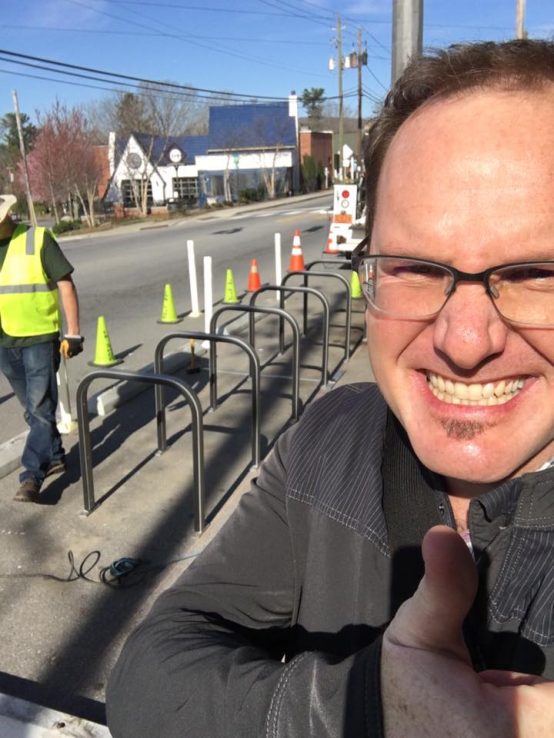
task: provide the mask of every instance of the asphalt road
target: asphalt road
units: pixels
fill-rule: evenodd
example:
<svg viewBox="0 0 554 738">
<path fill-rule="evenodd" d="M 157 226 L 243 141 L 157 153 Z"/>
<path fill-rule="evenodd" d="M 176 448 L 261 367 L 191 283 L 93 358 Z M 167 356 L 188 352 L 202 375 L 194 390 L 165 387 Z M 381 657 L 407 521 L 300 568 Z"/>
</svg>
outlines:
<svg viewBox="0 0 554 738">
<path fill-rule="evenodd" d="M 100 236 L 61 239 L 62 248 L 75 268 L 74 278 L 78 288 L 81 312 L 81 330 L 86 339 L 84 353 L 67 363 L 72 397 L 80 380 L 93 369 L 89 364 L 94 358 L 98 316 L 105 317 L 114 354 L 124 356 L 123 369 L 136 370 L 152 362 L 155 344 L 166 333 L 177 328 L 173 325 L 160 325 L 165 284 L 171 283 L 177 314 L 186 314 L 191 308 L 186 242 L 194 240 L 201 310 L 203 298 L 203 256 L 212 256 L 214 302 L 223 299 L 226 269 L 232 268 L 237 292 L 245 291 L 251 259 L 256 257 L 262 282 L 275 283 L 274 234 L 281 233 L 283 273 L 287 269 L 294 230 L 300 228 L 303 253 L 307 261 L 320 258 L 326 241 L 331 194 L 325 194 L 318 198 L 305 201 L 284 200 L 278 207 L 237 211 L 231 210 L 171 222 L 160 227 L 145 227 L 141 230 L 114 231 Z M 6 380 L 0 375 L 0 405 L 2 417 L 0 444 L 26 429 L 20 409 Z"/>
</svg>

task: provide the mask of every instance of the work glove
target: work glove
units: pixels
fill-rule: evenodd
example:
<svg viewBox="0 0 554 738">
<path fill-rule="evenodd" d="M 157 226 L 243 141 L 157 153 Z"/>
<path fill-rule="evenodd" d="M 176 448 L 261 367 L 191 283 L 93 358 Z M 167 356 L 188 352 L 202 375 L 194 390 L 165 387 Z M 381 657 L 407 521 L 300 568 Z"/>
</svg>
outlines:
<svg viewBox="0 0 554 738">
<path fill-rule="evenodd" d="M 75 356 L 83 351 L 83 347 L 84 337 L 80 335 L 64 335 L 60 344 L 60 349 L 62 356 L 66 359 Z"/>
</svg>

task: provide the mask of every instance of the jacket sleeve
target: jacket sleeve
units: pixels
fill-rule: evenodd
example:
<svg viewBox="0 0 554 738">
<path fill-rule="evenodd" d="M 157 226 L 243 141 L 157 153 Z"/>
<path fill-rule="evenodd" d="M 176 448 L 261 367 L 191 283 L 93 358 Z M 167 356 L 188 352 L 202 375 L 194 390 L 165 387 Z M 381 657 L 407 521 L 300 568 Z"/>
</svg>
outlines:
<svg viewBox="0 0 554 738">
<path fill-rule="evenodd" d="M 286 662 L 285 657 L 295 598 L 295 575 L 285 499 L 286 456 L 293 429 L 284 435 L 264 462 L 250 492 L 244 495 L 229 522 L 179 580 L 159 598 L 149 615 L 128 640 L 109 681 L 107 695 L 108 724 L 114 738 L 290 738 L 358 736 L 376 738 L 382 735 L 379 690 L 379 641 L 341 661 L 320 652 L 303 652 Z"/>
</svg>

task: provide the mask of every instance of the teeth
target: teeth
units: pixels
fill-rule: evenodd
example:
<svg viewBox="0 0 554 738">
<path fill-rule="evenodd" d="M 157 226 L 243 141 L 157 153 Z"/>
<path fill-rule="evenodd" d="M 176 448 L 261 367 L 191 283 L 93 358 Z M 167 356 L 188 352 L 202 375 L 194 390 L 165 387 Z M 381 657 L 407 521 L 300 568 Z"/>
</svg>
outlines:
<svg viewBox="0 0 554 738">
<path fill-rule="evenodd" d="M 477 383 L 465 384 L 459 381 L 454 382 L 430 371 L 427 375 L 428 385 L 432 393 L 441 401 L 452 404 L 459 404 L 475 406 L 488 406 L 504 404 L 514 397 L 523 387 L 525 382 L 524 378 L 518 377 L 501 380 L 495 383 L 491 382 L 484 384 Z"/>
</svg>

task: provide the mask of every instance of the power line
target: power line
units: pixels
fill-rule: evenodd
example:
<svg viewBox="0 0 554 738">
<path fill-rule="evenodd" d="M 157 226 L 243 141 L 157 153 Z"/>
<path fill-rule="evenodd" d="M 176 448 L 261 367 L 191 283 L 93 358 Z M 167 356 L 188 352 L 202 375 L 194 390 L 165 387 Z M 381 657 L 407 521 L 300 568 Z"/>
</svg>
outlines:
<svg viewBox="0 0 554 738">
<path fill-rule="evenodd" d="M 111 92 L 116 94 L 122 92 L 128 92 L 136 94 L 136 87 L 131 87 L 128 83 L 106 80 L 106 82 L 116 85 L 120 85 L 120 88 L 89 84 L 82 82 L 73 82 L 68 80 L 20 72 L 16 72 L 12 70 L 0 69 L 0 72 L 20 77 L 59 83 L 66 85 Z M 158 98 L 163 98 L 173 100 L 190 100 L 193 102 L 198 100 L 227 102 L 232 101 L 227 93 L 221 93 L 221 96 L 213 95 L 195 95 L 192 93 L 178 93 L 149 88 L 148 93 Z M 37 66 L 34 68 L 43 69 L 48 72 L 48 68 Z M 12 62 L 0 56 L 0 61 L 5 61 Z M 98 78 L 90 77 L 85 77 L 85 79 L 94 80 Z M 66 73 L 72 76 L 76 76 L 83 77 L 73 73 Z M 36 66 L 30 64 L 27 66 Z"/>
<path fill-rule="evenodd" d="M 294 17 L 313 22 L 320 25 L 328 25 L 332 18 L 320 15 L 318 16 L 314 15 L 313 12 L 304 12 L 287 2 L 276 3 L 269 0 L 257 0 L 261 3 L 270 7 L 278 8 L 282 7 L 289 11 L 282 14 L 289 17 Z"/>
<path fill-rule="evenodd" d="M 273 16 L 277 16 L 282 17 L 288 15 L 287 13 L 273 13 L 266 11 L 247 10 L 225 7 L 214 7 L 202 5 L 183 5 L 175 3 L 160 2 L 156 2 L 141 0 L 111 0 L 111 5 L 152 6 L 156 8 L 168 8 L 182 10 L 195 10 L 209 12 L 219 12 L 231 14 L 239 14 Z M 104 2 L 104 0 L 89 0 L 92 2 Z"/>
<path fill-rule="evenodd" d="M 100 85 L 93 85 L 82 82 L 73 82 L 68 80 L 14 71 L 0 68 L 0 73 L 8 74 L 20 77 L 59 83 L 64 85 L 109 92 L 116 94 L 126 92 L 136 94 L 136 88 L 122 83 L 120 88 L 108 87 Z M 180 93 L 149 89 L 148 94 L 159 99 L 165 99 L 177 101 L 189 100 L 192 102 L 196 102 L 200 100 L 208 102 L 236 103 L 239 102 L 229 97 L 230 93 L 221 93 L 221 96 L 213 95 L 194 95 L 191 93 Z M 284 101 L 276 98 L 275 102 Z M 254 95 L 250 100 L 256 100 Z M 0 57 L 0 61 L 7 61 L 5 60 Z"/>
<path fill-rule="evenodd" d="M 288 71 L 305 74 L 305 70 L 296 69 L 279 64 L 274 64 L 262 58 L 247 55 L 217 46 L 201 43 L 190 38 L 174 32 L 165 32 L 160 34 L 168 38 L 173 38 L 209 51 L 219 53 L 259 64 L 261 65 Z M 151 30 L 151 25 L 147 26 L 136 21 L 126 18 L 101 10 L 97 10 L 78 0 L 65 0 L 65 2 L 90 10 L 97 14 L 129 24 L 136 26 L 140 28 Z M 142 16 L 151 24 L 153 23 L 163 27 L 166 24 L 161 24 L 155 19 L 146 16 Z M 310 73 L 311 76 L 316 76 L 320 77 L 323 75 Z M 137 15 L 136 10 L 133 15 Z"/>
<path fill-rule="evenodd" d="M 3 24 L 4 29 L 40 31 L 68 33 L 80 33 L 92 35 L 115 35 L 141 37 L 164 37 L 166 34 L 160 31 L 156 32 L 124 31 L 104 29 L 96 29 L 76 28 L 48 26 L 11 25 Z M 304 39 L 300 40 L 296 39 L 275 39 L 256 37 L 241 37 L 219 36 L 210 35 L 208 36 L 193 36 L 198 39 L 234 41 L 241 42 L 271 44 L 285 44 L 298 46 L 298 44 L 314 46 L 323 46 L 327 47 L 328 43 L 321 41 L 311 41 Z"/>
<path fill-rule="evenodd" d="M 113 85 L 118 85 L 118 87 L 108 87 L 100 85 L 93 85 L 82 82 L 74 82 L 64 79 L 20 72 L 0 68 L 0 73 L 9 74 L 25 78 L 54 82 L 66 85 L 115 93 L 122 92 L 130 92 L 136 95 L 136 87 L 132 87 L 129 83 L 117 80 L 105 80 L 101 78 L 67 71 L 60 71 L 27 62 L 18 62 L 3 58 L 0 51 L 0 60 L 12 64 L 18 64 L 46 71 L 52 71 L 57 74 L 62 73 L 72 77 L 94 81 L 106 82 Z M 214 91 L 210 94 L 198 94 L 194 92 L 195 88 L 191 88 L 190 92 L 173 91 L 162 88 L 166 83 L 160 82 L 154 87 L 148 87 L 148 94 L 161 98 L 173 100 L 189 100 L 193 102 L 200 100 L 211 102 L 246 102 L 242 100 L 238 100 L 234 97 L 235 93 L 230 93 L 222 91 Z M 271 102 L 286 102 L 289 98 L 269 98 Z M 260 100 L 260 96 L 248 95 L 248 102 Z M 326 100 L 336 100 L 338 96 L 327 96 Z M 354 97 L 356 93 L 352 92 L 346 96 Z M 268 98 L 263 98 L 266 102 Z"/>
<path fill-rule="evenodd" d="M 384 85 L 382 83 L 367 64 L 366 63 L 365 67 L 370 74 L 374 79 L 381 87 L 385 92 L 388 92 L 388 88 Z"/>
<path fill-rule="evenodd" d="M 275 101 L 283 101 L 289 99 L 284 97 L 266 96 L 243 93 L 230 93 L 225 91 L 191 86 L 139 77 L 67 63 L 36 56 L 24 54 L 3 49 L 0 49 L 0 54 L 10 57 L 27 60 L 62 68 L 62 70 L 48 68 L 44 68 L 45 71 L 50 71 L 61 74 L 63 70 L 76 70 L 79 72 L 85 72 L 102 75 L 106 77 L 113 77 L 130 82 L 157 85 L 163 88 L 167 87 L 176 90 L 183 90 L 194 93 L 200 92 L 223 96 L 230 96 L 240 98 L 254 98 Z M 11 59 L 4 59 L 4 61 L 21 64 L 29 63 Z M 100 79 L 100 81 L 114 81 Z M 74 76 L 80 76 L 76 72 Z"/>
</svg>

